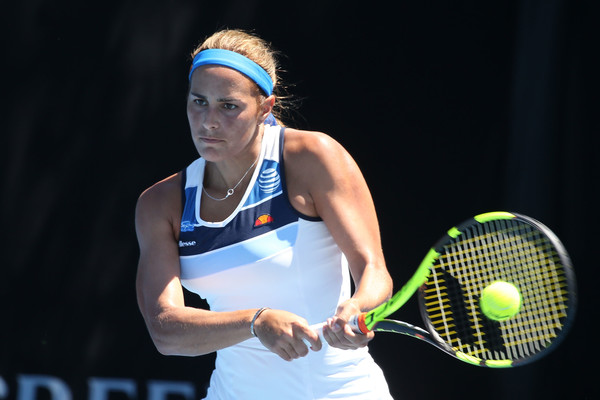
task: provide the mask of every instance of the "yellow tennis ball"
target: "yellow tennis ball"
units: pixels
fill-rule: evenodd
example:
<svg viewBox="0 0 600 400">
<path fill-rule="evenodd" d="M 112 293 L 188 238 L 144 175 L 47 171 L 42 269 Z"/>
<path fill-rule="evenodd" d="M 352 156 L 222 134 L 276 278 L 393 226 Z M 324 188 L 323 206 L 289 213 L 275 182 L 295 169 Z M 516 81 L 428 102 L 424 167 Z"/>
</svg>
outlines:
<svg viewBox="0 0 600 400">
<path fill-rule="evenodd" d="M 520 293 L 516 286 L 510 283 L 503 281 L 497 281 L 484 288 L 481 295 L 480 302 L 480 308 L 484 315 L 489 318 L 496 321 L 503 321 L 512 317 L 518 313 L 520 309 L 522 301 Z"/>
</svg>

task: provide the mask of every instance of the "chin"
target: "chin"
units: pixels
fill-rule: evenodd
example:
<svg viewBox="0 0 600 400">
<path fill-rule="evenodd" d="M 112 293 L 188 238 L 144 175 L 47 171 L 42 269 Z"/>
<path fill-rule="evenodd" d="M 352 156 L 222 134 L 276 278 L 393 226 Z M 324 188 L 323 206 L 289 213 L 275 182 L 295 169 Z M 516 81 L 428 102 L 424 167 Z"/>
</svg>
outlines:
<svg viewBox="0 0 600 400">
<path fill-rule="evenodd" d="M 223 156 L 223 152 L 216 149 L 212 147 L 210 148 L 205 147 L 207 146 L 196 146 L 197 151 L 200 156 L 201 157 L 207 161 L 212 162 L 216 162 L 220 161 L 224 158 Z"/>
</svg>

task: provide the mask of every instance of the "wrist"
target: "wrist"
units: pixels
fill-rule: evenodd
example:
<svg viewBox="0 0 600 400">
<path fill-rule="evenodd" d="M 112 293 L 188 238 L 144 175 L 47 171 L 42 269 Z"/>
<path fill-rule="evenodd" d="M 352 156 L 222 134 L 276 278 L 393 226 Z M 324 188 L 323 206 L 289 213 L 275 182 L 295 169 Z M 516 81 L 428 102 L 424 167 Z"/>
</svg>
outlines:
<svg viewBox="0 0 600 400">
<path fill-rule="evenodd" d="M 262 313 L 268 309 L 270 308 L 268 307 L 263 307 L 256 311 L 251 321 L 250 327 L 250 331 L 252 335 L 252 336 L 257 337 L 257 335 L 255 329 L 255 325 L 257 320 Z"/>
<path fill-rule="evenodd" d="M 363 311 L 362 309 L 361 302 L 358 298 L 351 297 L 341 304 L 338 310 L 340 312 L 346 317 L 349 318 L 353 315 L 359 314 Z"/>
</svg>

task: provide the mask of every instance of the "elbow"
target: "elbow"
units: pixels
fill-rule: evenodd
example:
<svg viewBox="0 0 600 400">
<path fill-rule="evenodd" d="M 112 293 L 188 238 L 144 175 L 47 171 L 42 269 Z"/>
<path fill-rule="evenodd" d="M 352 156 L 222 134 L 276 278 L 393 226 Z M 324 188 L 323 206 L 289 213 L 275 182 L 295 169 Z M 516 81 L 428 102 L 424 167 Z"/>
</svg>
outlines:
<svg viewBox="0 0 600 400">
<path fill-rule="evenodd" d="M 147 318 L 146 323 L 151 338 L 156 349 L 161 355 L 170 356 L 186 356 L 190 357 L 203 355 L 209 353 L 203 349 L 198 334 L 192 335 L 186 324 L 174 317 L 172 313 L 167 312 L 163 312 L 157 315 Z"/>
<path fill-rule="evenodd" d="M 174 346 L 168 344 L 168 343 L 161 342 L 154 340 L 155 347 L 160 354 L 164 356 L 182 356 L 187 354 L 182 354 L 176 350 Z"/>
<path fill-rule="evenodd" d="M 174 323 L 167 315 L 160 314 L 146 318 L 146 325 L 152 341 L 157 351 L 162 355 L 168 356 L 173 355 L 181 355 L 181 350 L 178 345 L 178 341 L 176 338 Z"/>
<path fill-rule="evenodd" d="M 168 339 L 165 335 L 158 332 L 152 332 L 151 330 L 150 334 L 151 338 L 156 349 L 160 354 L 165 356 L 180 355 L 173 342 L 173 341 Z"/>
</svg>

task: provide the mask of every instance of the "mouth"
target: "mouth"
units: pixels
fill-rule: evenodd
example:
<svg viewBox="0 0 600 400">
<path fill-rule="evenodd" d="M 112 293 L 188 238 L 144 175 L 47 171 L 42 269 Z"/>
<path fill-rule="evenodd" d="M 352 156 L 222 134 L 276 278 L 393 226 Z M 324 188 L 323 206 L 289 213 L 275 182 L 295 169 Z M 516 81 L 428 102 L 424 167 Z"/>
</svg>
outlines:
<svg viewBox="0 0 600 400">
<path fill-rule="evenodd" d="M 210 137 L 202 137 L 202 136 L 198 138 L 201 142 L 209 144 L 210 144 L 220 143 L 224 141 L 221 139 Z"/>
</svg>

